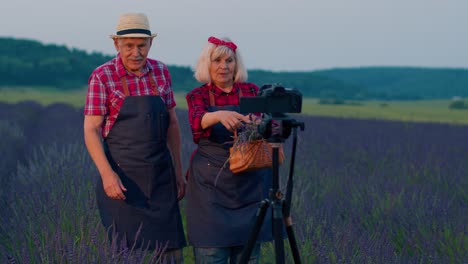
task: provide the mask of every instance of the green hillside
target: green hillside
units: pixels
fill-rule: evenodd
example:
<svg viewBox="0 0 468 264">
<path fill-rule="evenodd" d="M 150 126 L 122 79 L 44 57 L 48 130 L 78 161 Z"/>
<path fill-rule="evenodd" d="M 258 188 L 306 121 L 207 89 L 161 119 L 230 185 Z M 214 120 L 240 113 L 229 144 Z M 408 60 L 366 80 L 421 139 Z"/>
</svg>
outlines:
<svg viewBox="0 0 468 264">
<path fill-rule="evenodd" d="M 369 93 L 366 97 L 371 97 L 381 99 L 422 99 L 451 98 L 455 96 L 468 97 L 468 69 L 428 68 L 390 67 L 367 67 L 365 68 L 347 68 L 318 71 L 316 73 L 322 75 L 361 87 Z"/>
<path fill-rule="evenodd" d="M 249 70 L 249 81 L 253 82 L 260 86 L 269 83 L 280 83 L 286 87 L 295 88 L 301 91 L 304 97 L 308 97 L 338 100 L 367 100 L 371 99 L 388 100 L 448 99 L 455 96 L 468 97 L 468 69 L 443 69 L 392 67 L 369 67 L 367 68 L 357 68 L 337 69 L 303 72 L 277 72 L 254 69 Z M 0 37 L 0 87 L 32 87 L 39 90 L 49 87 L 61 90 L 74 90 L 81 89 L 86 86 L 88 78 L 93 69 L 114 56 L 98 53 L 90 53 L 74 48 L 51 44 L 44 44 L 34 40 Z M 199 85 L 193 77 L 193 73 L 191 67 L 168 65 L 173 79 L 173 87 L 176 92 L 184 93 Z"/>
<path fill-rule="evenodd" d="M 96 67 L 113 58 L 113 56 L 100 53 L 88 53 L 84 51 L 76 49 L 70 49 L 64 46 L 50 44 L 46 45 L 34 40 L 17 39 L 0 37 L 0 66 L 0 86 L 5 87 L 17 86 L 36 87 L 41 90 L 44 86 L 68 90 L 75 89 L 79 89 L 87 85 L 88 78 L 91 73 Z M 168 66 L 173 78 L 174 87 L 178 89 L 184 89 L 181 87 L 193 87 L 197 85 L 196 81 L 192 77 L 192 72 L 189 67 Z"/>
</svg>

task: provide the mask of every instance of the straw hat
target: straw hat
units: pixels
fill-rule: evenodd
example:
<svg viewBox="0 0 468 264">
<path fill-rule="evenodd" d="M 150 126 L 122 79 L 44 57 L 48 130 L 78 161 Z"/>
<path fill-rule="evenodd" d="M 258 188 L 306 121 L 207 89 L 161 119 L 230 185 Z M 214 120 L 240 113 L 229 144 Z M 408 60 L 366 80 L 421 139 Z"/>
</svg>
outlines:
<svg viewBox="0 0 468 264">
<path fill-rule="evenodd" d="M 146 15 L 142 13 L 127 13 L 121 15 L 118 22 L 116 30 L 116 34 L 109 37 L 114 38 L 154 38 L 158 34 L 152 34 L 150 30 L 149 21 Z"/>
</svg>

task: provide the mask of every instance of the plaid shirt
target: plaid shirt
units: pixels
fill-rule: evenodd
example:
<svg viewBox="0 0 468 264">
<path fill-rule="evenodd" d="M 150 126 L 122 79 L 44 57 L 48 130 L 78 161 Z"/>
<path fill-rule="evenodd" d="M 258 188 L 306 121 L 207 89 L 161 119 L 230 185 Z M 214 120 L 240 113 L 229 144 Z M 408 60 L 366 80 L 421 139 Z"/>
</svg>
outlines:
<svg viewBox="0 0 468 264">
<path fill-rule="evenodd" d="M 242 96 L 256 96 L 259 89 L 254 83 L 235 83 L 231 92 L 227 93 L 216 87 L 206 84 L 193 90 L 187 94 L 186 98 L 188 107 L 188 112 L 190 125 L 192 130 L 193 141 L 198 144 L 199 139 L 203 137 L 208 138 L 211 133 L 211 128 L 202 129 L 201 122 L 203 116 L 207 111 L 210 105 L 209 94 L 210 89 L 214 94 L 215 104 L 216 106 L 239 105 L 239 89 L 242 89 Z"/>
<path fill-rule="evenodd" d="M 161 62 L 155 60 L 149 59 L 141 72 L 141 76 L 130 73 L 125 69 L 118 53 L 115 58 L 100 66 L 93 71 L 88 81 L 88 89 L 84 111 L 84 115 L 99 115 L 105 117 L 102 126 L 102 136 L 105 138 L 115 122 L 122 104 L 125 98 L 125 96 L 121 82 L 121 77 L 125 77 L 128 85 L 129 92 L 131 96 L 154 95 L 149 78 L 156 78 L 155 82 L 161 97 L 168 109 L 174 108 L 176 104 L 173 93 L 171 78 L 167 66 Z"/>
</svg>

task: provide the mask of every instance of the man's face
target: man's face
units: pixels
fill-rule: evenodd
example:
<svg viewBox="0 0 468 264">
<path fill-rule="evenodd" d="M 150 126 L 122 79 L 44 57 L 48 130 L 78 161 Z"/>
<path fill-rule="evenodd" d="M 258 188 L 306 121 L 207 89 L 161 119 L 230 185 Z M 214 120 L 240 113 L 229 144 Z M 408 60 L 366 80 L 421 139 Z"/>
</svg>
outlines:
<svg viewBox="0 0 468 264">
<path fill-rule="evenodd" d="M 120 54 L 124 67 L 129 71 L 134 73 L 139 74 L 146 62 L 146 59 L 149 52 L 151 46 L 152 40 L 151 38 L 118 38 L 114 40 L 114 44 L 116 49 Z"/>
</svg>

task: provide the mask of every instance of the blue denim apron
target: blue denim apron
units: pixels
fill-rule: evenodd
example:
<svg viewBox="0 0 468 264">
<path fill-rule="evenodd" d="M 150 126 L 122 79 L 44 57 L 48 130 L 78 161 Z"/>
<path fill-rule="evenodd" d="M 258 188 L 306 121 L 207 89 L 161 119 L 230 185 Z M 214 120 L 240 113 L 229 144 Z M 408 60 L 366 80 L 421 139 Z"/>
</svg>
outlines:
<svg viewBox="0 0 468 264">
<path fill-rule="evenodd" d="M 198 144 L 198 148 L 192 159 L 189 171 L 189 178 L 187 187 L 186 202 L 187 229 L 189 243 L 195 247 L 226 247 L 244 245 L 247 241 L 254 224 L 257 210 L 261 200 L 268 196 L 267 192 L 271 183 L 271 169 L 265 169 L 247 173 L 233 174 L 229 169 L 229 163 L 225 164 L 229 156 L 229 147 L 232 146 L 233 136 L 221 123 L 217 123 L 212 129 L 210 138 L 201 138 Z M 259 236 L 258 241 L 271 240 L 271 217 L 266 217 Z M 207 112 L 222 110 L 239 111 L 239 106 L 235 105 L 223 106 L 215 106 L 212 92 L 210 92 L 210 105 Z"/>
<path fill-rule="evenodd" d="M 167 147 L 167 130 L 169 123 L 169 115 L 165 105 L 159 95 L 158 90 L 152 76 L 150 76 L 152 86 L 157 96 L 129 96 L 128 87 L 124 76 L 121 80 L 126 97 L 115 122 L 104 142 L 105 153 L 113 169 L 119 176 L 127 191 L 124 193 L 126 200 L 115 200 L 108 197 L 104 192 L 101 179 L 99 179 L 96 189 L 98 207 L 103 225 L 110 230 L 110 237 L 114 231 L 118 234 L 118 239 L 125 237 L 127 246 L 131 248 L 134 244 L 138 247 L 153 249 L 157 246 L 165 246 L 167 242 L 168 248 L 180 248 L 186 245 L 179 207 L 177 199 L 177 188 L 175 175 L 170 153 Z"/>
</svg>

